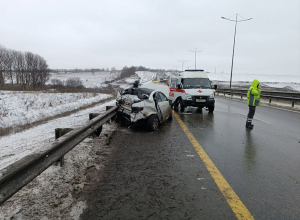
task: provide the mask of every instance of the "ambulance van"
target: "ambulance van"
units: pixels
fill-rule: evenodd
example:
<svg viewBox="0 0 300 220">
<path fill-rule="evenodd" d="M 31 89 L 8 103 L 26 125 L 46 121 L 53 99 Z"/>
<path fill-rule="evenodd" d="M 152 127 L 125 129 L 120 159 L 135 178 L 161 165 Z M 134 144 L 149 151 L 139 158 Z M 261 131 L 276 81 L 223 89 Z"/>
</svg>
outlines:
<svg viewBox="0 0 300 220">
<path fill-rule="evenodd" d="M 196 107 L 200 108 L 206 107 L 211 114 L 214 110 L 215 106 L 214 92 L 213 88 L 214 89 L 211 84 L 207 74 L 204 70 L 186 70 L 183 72 L 181 72 L 177 78 L 173 78 L 170 80 L 169 91 L 170 89 L 169 95 L 169 99 L 172 100 L 172 105 L 175 110 L 179 108 L 181 112 L 184 112 L 184 109 L 188 106 Z"/>
</svg>

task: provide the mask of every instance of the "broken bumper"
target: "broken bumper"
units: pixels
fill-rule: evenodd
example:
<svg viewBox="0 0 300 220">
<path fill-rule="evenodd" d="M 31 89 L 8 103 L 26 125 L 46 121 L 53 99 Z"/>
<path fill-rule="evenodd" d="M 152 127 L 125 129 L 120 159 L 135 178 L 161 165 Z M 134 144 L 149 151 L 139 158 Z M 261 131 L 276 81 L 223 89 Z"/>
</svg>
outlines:
<svg viewBox="0 0 300 220">
<path fill-rule="evenodd" d="M 132 124 L 130 123 L 135 123 L 141 120 L 142 120 L 147 118 L 140 112 L 136 113 L 132 113 L 130 110 L 122 108 L 120 108 L 117 113 L 117 118 L 123 120 L 127 121 L 125 122 Z"/>
</svg>

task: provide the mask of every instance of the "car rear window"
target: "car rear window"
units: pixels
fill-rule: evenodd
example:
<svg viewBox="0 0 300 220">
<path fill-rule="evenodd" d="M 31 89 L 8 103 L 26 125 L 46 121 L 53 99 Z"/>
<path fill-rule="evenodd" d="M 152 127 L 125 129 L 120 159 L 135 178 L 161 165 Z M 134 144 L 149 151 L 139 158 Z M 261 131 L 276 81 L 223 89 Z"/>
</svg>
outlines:
<svg viewBox="0 0 300 220">
<path fill-rule="evenodd" d="M 123 91 L 121 95 L 125 95 L 128 94 L 133 95 L 137 95 L 139 99 L 148 99 L 150 95 L 154 90 L 147 88 L 129 88 L 131 89 L 127 89 Z"/>
</svg>

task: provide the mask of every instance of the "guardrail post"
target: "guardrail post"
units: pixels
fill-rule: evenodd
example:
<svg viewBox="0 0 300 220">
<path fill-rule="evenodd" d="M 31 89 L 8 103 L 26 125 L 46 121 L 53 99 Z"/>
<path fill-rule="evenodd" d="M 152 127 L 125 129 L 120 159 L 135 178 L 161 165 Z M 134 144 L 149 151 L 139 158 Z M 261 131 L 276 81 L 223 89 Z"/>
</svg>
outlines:
<svg viewBox="0 0 300 220">
<path fill-rule="evenodd" d="M 102 130 L 103 127 L 101 126 L 96 130 L 95 130 L 93 135 L 91 135 L 92 137 L 99 136 L 101 134 Z M 96 117 L 100 115 L 99 113 L 90 113 L 89 116 L 89 120 L 91 120 Z"/>
<path fill-rule="evenodd" d="M 116 106 L 106 106 L 106 111 L 107 111 L 112 108 Z M 113 122 L 115 119 L 115 117 L 112 117 L 110 121 L 109 122 L 110 124 L 112 120 Z"/>
<path fill-rule="evenodd" d="M 64 135 L 73 130 L 72 128 L 56 128 L 55 131 L 55 139 L 57 139 Z M 54 165 L 57 166 L 58 166 L 58 162 L 59 163 L 61 168 L 64 164 L 64 156 L 60 157 L 62 158 L 58 158 L 60 159 L 56 161 Z"/>
</svg>

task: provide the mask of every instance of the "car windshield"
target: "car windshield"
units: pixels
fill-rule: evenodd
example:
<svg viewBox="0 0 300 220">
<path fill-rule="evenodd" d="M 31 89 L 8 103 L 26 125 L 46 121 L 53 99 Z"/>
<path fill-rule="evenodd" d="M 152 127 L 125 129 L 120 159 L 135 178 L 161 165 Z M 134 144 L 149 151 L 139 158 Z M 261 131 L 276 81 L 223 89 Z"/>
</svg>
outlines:
<svg viewBox="0 0 300 220">
<path fill-rule="evenodd" d="M 211 85 L 209 79 L 205 78 L 184 78 L 183 80 L 182 78 L 183 89 L 190 89 L 207 88 L 211 88 Z"/>
<path fill-rule="evenodd" d="M 127 94 L 134 95 L 138 95 L 136 96 L 140 99 L 148 99 L 150 95 L 154 90 L 146 88 L 130 88 L 128 89 L 122 91 L 124 92 L 121 92 L 121 95 L 125 95 Z"/>
</svg>

